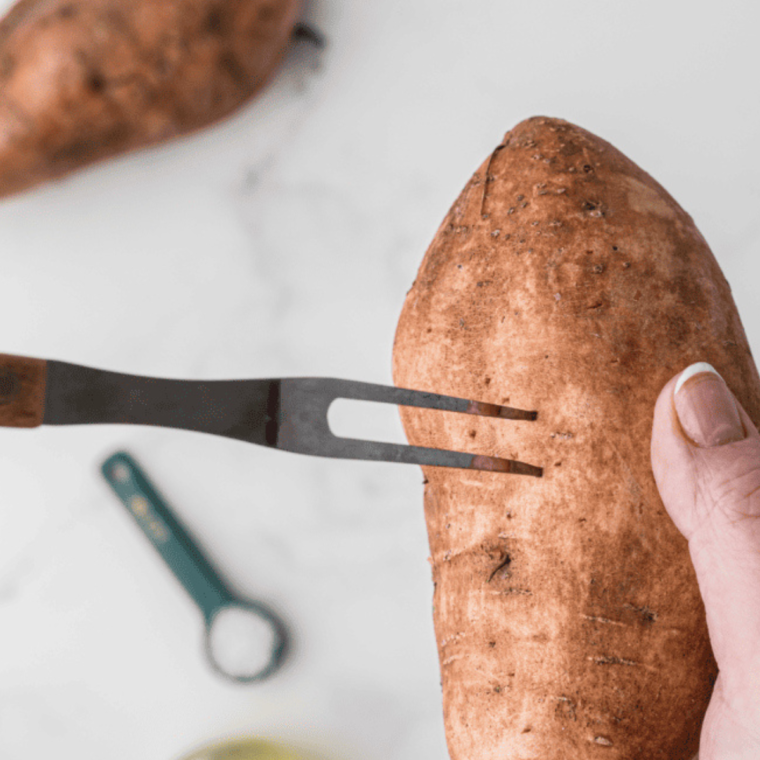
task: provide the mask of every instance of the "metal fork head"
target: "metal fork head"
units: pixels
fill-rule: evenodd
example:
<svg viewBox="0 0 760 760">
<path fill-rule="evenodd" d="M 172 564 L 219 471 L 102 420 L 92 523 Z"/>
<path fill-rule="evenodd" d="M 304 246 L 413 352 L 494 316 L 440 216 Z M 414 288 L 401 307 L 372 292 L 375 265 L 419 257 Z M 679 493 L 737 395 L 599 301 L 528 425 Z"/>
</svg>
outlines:
<svg viewBox="0 0 760 760">
<path fill-rule="evenodd" d="M 438 394 L 362 382 L 331 378 L 287 378 L 281 380 L 279 420 L 276 446 L 287 451 L 326 457 L 397 462 L 527 475 L 541 477 L 543 473 L 542 468 L 521 462 L 484 455 L 477 455 L 440 449 L 338 437 L 329 428 L 327 414 L 330 403 L 339 398 L 372 401 L 515 420 L 535 421 L 538 413 Z"/>
</svg>

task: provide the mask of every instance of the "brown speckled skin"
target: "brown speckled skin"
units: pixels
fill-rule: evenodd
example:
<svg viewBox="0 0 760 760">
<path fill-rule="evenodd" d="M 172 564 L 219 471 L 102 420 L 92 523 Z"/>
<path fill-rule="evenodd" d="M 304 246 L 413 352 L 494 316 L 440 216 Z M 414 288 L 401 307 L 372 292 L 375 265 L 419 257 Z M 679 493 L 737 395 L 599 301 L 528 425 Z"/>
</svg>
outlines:
<svg viewBox="0 0 760 760">
<path fill-rule="evenodd" d="M 0 23 L 0 196 L 14 193 L 100 160 L 196 130 L 230 114 L 260 90 L 273 74 L 286 49 L 300 4 L 297 0 L 20 0 Z"/>
<path fill-rule="evenodd" d="M 690 760 L 697 750 L 700 728 L 716 675 L 700 594 L 685 542 L 663 508 L 650 467 L 650 434 L 655 400 L 667 380 L 694 361 L 710 361 L 724 376 L 753 419 L 760 422 L 760 383 L 729 286 L 693 221 L 659 184 L 607 142 L 563 120 L 535 117 L 516 126 L 474 175 L 438 230 L 405 301 L 393 349 L 395 384 L 539 411 L 538 422 L 512 422 L 402 408 L 403 423 L 410 443 L 516 458 L 546 468 L 543 479 L 426 467 L 425 505 L 434 581 L 434 619 L 440 660 L 447 739 L 452 760 Z"/>
</svg>

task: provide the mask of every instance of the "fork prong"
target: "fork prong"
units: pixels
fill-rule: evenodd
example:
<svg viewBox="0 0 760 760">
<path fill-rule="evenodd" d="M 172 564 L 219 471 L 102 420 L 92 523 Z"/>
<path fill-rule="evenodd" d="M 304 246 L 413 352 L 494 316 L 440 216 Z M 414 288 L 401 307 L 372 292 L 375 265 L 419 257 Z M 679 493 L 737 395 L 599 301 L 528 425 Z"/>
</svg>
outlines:
<svg viewBox="0 0 760 760">
<path fill-rule="evenodd" d="M 458 397 L 416 390 L 355 381 L 333 380 L 331 390 L 335 398 L 340 397 L 358 400 L 375 401 L 399 405 L 450 411 L 505 419 L 533 421 L 537 419 L 537 412 L 524 410 L 501 405 L 470 400 Z"/>
<path fill-rule="evenodd" d="M 485 471 L 491 471 L 522 475 L 527 475 L 539 478 L 543 476 L 543 468 L 515 460 L 510 460 L 484 455 L 474 455 L 470 465 L 470 469 Z"/>
<path fill-rule="evenodd" d="M 538 415 L 538 411 L 528 411 L 505 406 L 475 401 L 471 401 L 466 413 L 490 417 L 495 417 L 504 419 L 533 421 L 537 420 Z"/>
<path fill-rule="evenodd" d="M 377 401 L 392 404 L 484 415 L 509 419 L 536 420 L 536 413 L 448 396 L 363 382 L 331 378 L 291 378 L 281 380 L 279 425 L 276 446 L 281 449 L 309 455 L 336 458 L 383 461 L 518 474 L 542 477 L 542 468 L 521 462 L 490 456 L 385 442 L 340 437 L 333 434 L 327 420 L 327 410 L 334 399 L 344 398 L 362 401 Z"/>
<path fill-rule="evenodd" d="M 458 468 L 542 477 L 543 472 L 542 468 L 521 462 L 484 455 L 477 455 L 449 450 L 346 438 L 331 436 L 331 440 L 322 447 L 319 454 L 323 456 L 342 458 L 406 463 L 419 465 Z"/>
</svg>

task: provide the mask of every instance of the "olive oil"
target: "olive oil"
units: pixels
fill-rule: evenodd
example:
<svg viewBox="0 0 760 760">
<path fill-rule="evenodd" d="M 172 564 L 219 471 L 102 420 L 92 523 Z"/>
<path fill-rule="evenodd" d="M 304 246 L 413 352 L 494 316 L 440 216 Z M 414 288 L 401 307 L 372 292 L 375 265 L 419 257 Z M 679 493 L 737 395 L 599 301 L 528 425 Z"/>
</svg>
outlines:
<svg viewBox="0 0 760 760">
<path fill-rule="evenodd" d="M 183 760 L 318 760 L 312 755 L 307 755 L 300 751 L 265 739 L 249 738 L 247 739 L 238 739 L 217 743 L 197 750 L 181 759 Z"/>
</svg>

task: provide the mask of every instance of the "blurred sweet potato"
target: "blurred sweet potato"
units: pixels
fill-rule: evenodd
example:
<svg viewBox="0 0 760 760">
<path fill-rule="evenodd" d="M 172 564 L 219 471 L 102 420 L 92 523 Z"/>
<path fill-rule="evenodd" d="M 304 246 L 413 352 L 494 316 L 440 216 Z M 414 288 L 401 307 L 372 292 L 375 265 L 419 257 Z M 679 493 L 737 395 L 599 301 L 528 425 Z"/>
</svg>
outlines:
<svg viewBox="0 0 760 760">
<path fill-rule="evenodd" d="M 12 194 L 105 158 L 163 141 L 211 124 L 233 112 L 264 86 L 282 58 L 297 18 L 299 0 L 20 0 L 0 23 L 0 197 Z"/>
</svg>

